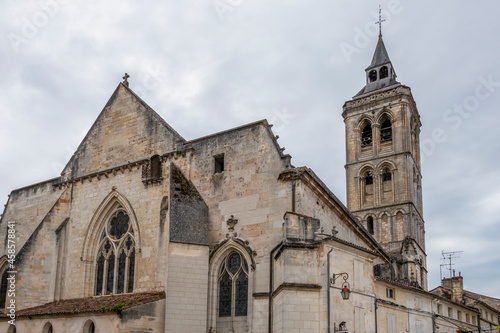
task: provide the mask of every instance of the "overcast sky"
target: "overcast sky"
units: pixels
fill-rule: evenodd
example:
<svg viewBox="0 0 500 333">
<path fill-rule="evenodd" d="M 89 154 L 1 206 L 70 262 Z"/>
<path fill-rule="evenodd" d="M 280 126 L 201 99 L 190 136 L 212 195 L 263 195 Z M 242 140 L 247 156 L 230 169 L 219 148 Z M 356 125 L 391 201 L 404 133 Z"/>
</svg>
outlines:
<svg viewBox="0 0 500 333">
<path fill-rule="evenodd" d="M 275 125 L 273 129 L 295 165 L 311 167 L 345 204 L 345 130 L 341 115 L 343 103 L 357 93 L 365 84 L 364 70 L 370 63 L 377 40 L 378 2 L 365 0 L 295 0 L 289 1 L 233 0 L 184 1 L 5 0 L 0 3 L 1 54 L 0 60 L 0 199 L 5 203 L 11 190 L 58 176 L 126 72 L 130 74 L 130 87 L 184 137 L 188 140 L 265 118 Z M 499 1 L 389 1 L 381 0 L 384 41 L 400 82 L 411 87 L 423 124 L 421 137 L 424 207 L 430 290 L 440 284 L 441 251 L 463 251 L 454 268 L 462 272 L 466 289 L 500 298 L 500 173 L 499 169 L 500 133 L 498 129 L 500 97 Z"/>
</svg>

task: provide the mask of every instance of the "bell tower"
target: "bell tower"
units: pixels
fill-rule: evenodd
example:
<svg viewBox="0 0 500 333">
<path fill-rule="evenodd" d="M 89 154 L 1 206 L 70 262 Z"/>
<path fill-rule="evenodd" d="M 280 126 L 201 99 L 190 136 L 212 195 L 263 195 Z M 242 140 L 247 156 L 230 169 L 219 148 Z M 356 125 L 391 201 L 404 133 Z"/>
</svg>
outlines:
<svg viewBox="0 0 500 333">
<path fill-rule="evenodd" d="M 427 291 L 427 277 L 425 243 L 425 232 L 423 216 L 419 138 L 421 123 L 416 104 L 412 96 L 410 88 L 396 81 L 396 74 L 380 34 L 371 64 L 366 69 L 366 84 L 353 98 L 344 104 L 342 113 L 346 130 L 346 153 L 347 205 L 350 210 L 373 236 L 394 259 L 394 264 L 389 270 L 380 268 L 380 274 L 403 283 L 419 287 Z"/>
</svg>

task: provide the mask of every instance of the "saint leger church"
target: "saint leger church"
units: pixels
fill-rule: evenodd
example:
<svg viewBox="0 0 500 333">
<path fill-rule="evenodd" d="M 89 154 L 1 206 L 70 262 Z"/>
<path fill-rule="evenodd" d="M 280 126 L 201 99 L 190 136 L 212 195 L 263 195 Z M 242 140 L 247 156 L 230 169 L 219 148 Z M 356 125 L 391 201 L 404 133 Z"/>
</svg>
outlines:
<svg viewBox="0 0 500 333">
<path fill-rule="evenodd" d="M 344 105 L 342 114 L 346 130 L 347 208 L 325 185 L 310 168 L 292 166 L 291 156 L 285 154 L 266 119 L 193 140 L 186 140 L 129 88 L 127 79 L 120 83 L 59 177 L 12 191 L 1 219 L 0 305 L 3 309 L 0 324 L 0 332 L 60 333 L 65 332 L 188 332 L 192 333 L 289 332 L 391 332 L 456 332 L 459 327 L 468 327 L 475 331 L 498 323 L 498 312 L 484 302 L 468 303 L 446 295 L 449 290 L 455 296 L 457 281 L 444 282 L 439 294 L 428 292 L 419 148 L 420 117 L 409 87 L 400 84 L 380 36 L 371 65 L 366 70 L 366 86 Z M 15 263 L 9 262 L 9 237 L 15 233 Z"/>
</svg>

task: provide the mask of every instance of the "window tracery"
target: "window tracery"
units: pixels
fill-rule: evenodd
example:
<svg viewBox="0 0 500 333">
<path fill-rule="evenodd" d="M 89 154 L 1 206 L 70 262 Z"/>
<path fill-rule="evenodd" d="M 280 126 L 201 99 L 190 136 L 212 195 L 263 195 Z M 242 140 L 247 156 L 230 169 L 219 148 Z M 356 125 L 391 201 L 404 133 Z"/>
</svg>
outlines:
<svg viewBox="0 0 500 333">
<path fill-rule="evenodd" d="M 219 317 L 247 316 L 248 298 L 248 265 L 243 257 L 238 252 L 232 252 L 224 259 L 219 272 Z"/>
<path fill-rule="evenodd" d="M 118 210 L 108 221 L 102 233 L 98 252 L 96 258 L 96 278 L 95 295 L 104 295 L 125 293 L 129 293 L 133 291 L 134 272 L 135 262 L 135 246 L 134 233 L 131 225 L 129 216 L 122 210 Z"/>
</svg>

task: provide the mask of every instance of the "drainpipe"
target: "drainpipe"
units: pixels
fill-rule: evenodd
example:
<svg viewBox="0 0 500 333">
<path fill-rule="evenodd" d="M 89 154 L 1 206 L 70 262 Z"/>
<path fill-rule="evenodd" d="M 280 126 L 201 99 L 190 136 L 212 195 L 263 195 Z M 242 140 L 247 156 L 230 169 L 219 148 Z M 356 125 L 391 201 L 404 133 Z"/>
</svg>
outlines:
<svg viewBox="0 0 500 333">
<path fill-rule="evenodd" d="M 273 253 L 283 245 L 283 241 L 280 242 L 280 243 L 273 248 L 270 252 L 270 270 L 269 291 L 269 298 L 268 319 L 268 333 L 272 333 L 273 331 L 273 300 L 274 282 L 273 284 L 274 276 L 274 270 L 273 272 L 274 267 L 273 262 L 274 264 Z"/>
<path fill-rule="evenodd" d="M 478 316 L 478 322 L 477 320 L 478 326 L 478 332 L 480 333 L 481 331 L 481 325 L 480 320 L 481 322 L 481 315 L 479 311 Z"/>
<path fill-rule="evenodd" d="M 375 321 L 375 333 L 378 333 L 378 323 L 377 316 L 378 302 L 378 298 L 376 294 L 375 296 L 374 305 Z"/>
<path fill-rule="evenodd" d="M 435 314 L 433 314 L 432 317 L 432 323 L 433 329 L 433 333 L 436 333 L 436 319 L 437 315 Z"/>
<path fill-rule="evenodd" d="M 327 286 L 326 284 L 327 290 L 327 315 L 328 327 L 327 332 L 330 333 L 331 329 L 331 323 L 330 325 L 331 320 L 330 318 L 331 314 L 329 313 L 331 312 L 330 297 L 330 254 L 333 250 L 333 248 L 331 248 L 327 254 L 327 275 L 326 273 L 327 281 Z"/>
</svg>

